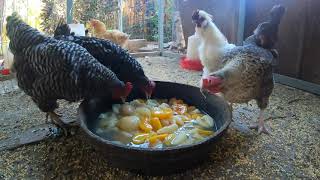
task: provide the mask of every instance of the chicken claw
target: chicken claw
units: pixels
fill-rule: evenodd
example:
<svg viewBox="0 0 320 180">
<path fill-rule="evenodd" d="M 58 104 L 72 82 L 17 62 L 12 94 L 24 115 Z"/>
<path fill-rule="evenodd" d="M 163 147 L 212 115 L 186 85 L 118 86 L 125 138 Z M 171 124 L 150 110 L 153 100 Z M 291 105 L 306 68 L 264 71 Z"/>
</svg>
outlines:
<svg viewBox="0 0 320 180">
<path fill-rule="evenodd" d="M 149 94 L 144 95 L 146 96 L 146 99 L 150 99 L 151 97 L 151 95 Z"/>
<path fill-rule="evenodd" d="M 271 135 L 270 130 L 268 130 L 265 126 L 264 120 L 263 117 L 263 111 L 260 111 L 259 115 L 259 119 L 258 117 L 259 121 L 258 122 L 253 124 L 248 127 L 251 129 L 256 129 L 258 130 L 258 134 L 264 133 L 269 135 L 270 133 Z"/>
<path fill-rule="evenodd" d="M 63 116 L 54 112 L 48 112 L 46 115 L 46 121 L 48 121 L 48 116 L 50 116 L 50 120 L 51 118 L 53 124 L 57 125 L 59 127 L 63 130 L 65 135 L 67 136 L 68 132 L 66 128 L 66 124 L 61 120 L 61 116 Z"/>
<path fill-rule="evenodd" d="M 250 127 L 248 128 L 252 129 L 256 129 L 258 130 L 258 134 L 264 133 L 270 135 L 270 133 L 271 135 L 270 130 L 267 129 L 264 123 L 257 122 L 257 123 L 250 125 Z"/>
<path fill-rule="evenodd" d="M 125 97 L 121 97 L 121 102 L 124 104 L 126 102 L 126 98 Z"/>
</svg>

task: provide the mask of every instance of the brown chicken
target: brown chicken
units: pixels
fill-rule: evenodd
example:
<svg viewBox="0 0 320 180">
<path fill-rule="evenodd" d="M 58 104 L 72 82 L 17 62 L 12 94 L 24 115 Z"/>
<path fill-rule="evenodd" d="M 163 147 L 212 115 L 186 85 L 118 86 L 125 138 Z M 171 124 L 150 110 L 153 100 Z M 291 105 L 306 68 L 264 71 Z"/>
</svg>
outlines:
<svg viewBox="0 0 320 180">
<path fill-rule="evenodd" d="M 90 25 L 93 31 L 93 36 L 98 38 L 105 39 L 109 40 L 121 46 L 122 48 L 126 48 L 128 43 L 129 37 L 129 35 L 118 30 L 107 30 L 105 24 L 99 20 L 93 19 L 90 21 Z"/>
<path fill-rule="evenodd" d="M 265 127 L 264 122 L 263 114 L 268 104 L 269 98 L 273 90 L 274 86 L 272 70 L 273 70 L 272 62 L 277 56 L 277 52 L 273 49 L 277 39 L 278 26 L 285 11 L 284 7 L 278 5 L 273 7 L 270 13 L 270 20 L 262 23 L 255 29 L 254 34 L 246 39 L 243 46 L 238 46 L 225 52 L 221 57 L 223 63 L 219 70 L 209 74 L 210 75 L 202 79 L 202 89 L 207 90 L 212 93 L 221 93 L 226 100 L 231 103 L 246 103 L 251 100 L 255 99 L 260 110 L 259 119 L 257 123 L 250 126 L 253 128 L 258 129 L 258 133 L 269 133 L 269 130 Z"/>
</svg>

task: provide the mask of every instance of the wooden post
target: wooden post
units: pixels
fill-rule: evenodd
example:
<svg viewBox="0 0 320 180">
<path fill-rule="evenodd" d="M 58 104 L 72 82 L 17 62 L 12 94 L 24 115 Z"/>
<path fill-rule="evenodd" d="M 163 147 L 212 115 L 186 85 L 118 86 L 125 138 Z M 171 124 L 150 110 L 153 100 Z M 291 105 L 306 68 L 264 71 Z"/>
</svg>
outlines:
<svg viewBox="0 0 320 180">
<path fill-rule="evenodd" d="M 67 5 L 67 24 L 71 24 L 73 21 L 73 0 L 68 0 L 66 1 Z"/>
<path fill-rule="evenodd" d="M 159 47 L 161 55 L 162 55 L 163 51 L 164 43 L 164 0 L 158 0 L 159 7 L 158 14 L 159 14 L 158 25 L 159 41 Z"/>
<path fill-rule="evenodd" d="M 4 43 L 2 37 L 3 24 L 4 22 L 5 16 L 4 18 L 5 14 L 6 0 L 3 0 L 1 4 L 1 12 L 0 10 L 1 14 L 0 15 L 1 17 L 0 22 L 1 20 L 0 25 L 0 47 L 1 47 L 0 51 L 0 55 L 3 55 L 4 53 L 4 49 L 3 47 Z"/>
<path fill-rule="evenodd" d="M 122 8 L 123 0 L 118 0 L 118 8 L 119 6 L 118 15 L 118 27 L 119 31 L 123 32 L 123 12 Z"/>
<path fill-rule="evenodd" d="M 0 15 L 1 17 L 0 22 L 1 20 L 0 25 L 0 43 L 2 38 L 2 33 L 4 20 L 5 18 L 4 19 L 5 13 L 5 0 L 4 0 L 0 2 Z"/>
<path fill-rule="evenodd" d="M 282 75 L 274 73 L 273 75 L 274 79 L 275 82 L 278 83 L 289 86 L 302 90 L 318 95 L 320 95 L 320 85 L 313 83 L 312 83 L 298 79 Z"/>
<path fill-rule="evenodd" d="M 245 21 L 246 5 L 246 0 L 240 0 L 239 3 L 239 16 L 238 23 L 237 40 L 237 45 L 241 45 L 243 44 L 244 36 L 244 29 Z"/>
<path fill-rule="evenodd" d="M 16 10 L 16 0 L 13 0 L 12 3 L 12 7 L 14 13 Z"/>
</svg>

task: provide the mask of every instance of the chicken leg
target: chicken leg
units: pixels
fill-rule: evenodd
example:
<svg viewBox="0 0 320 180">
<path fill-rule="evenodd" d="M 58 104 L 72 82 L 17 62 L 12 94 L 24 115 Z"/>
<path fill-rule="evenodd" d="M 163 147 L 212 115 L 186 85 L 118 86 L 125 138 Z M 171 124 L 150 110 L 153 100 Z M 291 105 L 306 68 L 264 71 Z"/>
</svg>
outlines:
<svg viewBox="0 0 320 180">
<path fill-rule="evenodd" d="M 255 124 L 250 125 L 250 129 L 257 129 L 259 134 L 263 133 L 268 134 L 270 134 L 270 132 L 265 126 L 263 115 L 264 114 L 264 110 L 260 110 L 259 116 L 258 118 L 258 122 L 254 123 Z"/>
<path fill-rule="evenodd" d="M 66 130 L 66 125 L 61 119 L 61 115 L 58 114 L 54 112 L 47 112 L 46 117 L 46 121 L 47 121 L 49 116 L 50 116 L 50 120 L 51 118 L 53 124 L 57 125 L 59 127 L 63 130 L 65 135 L 69 134 L 68 133 L 67 128 Z"/>
</svg>

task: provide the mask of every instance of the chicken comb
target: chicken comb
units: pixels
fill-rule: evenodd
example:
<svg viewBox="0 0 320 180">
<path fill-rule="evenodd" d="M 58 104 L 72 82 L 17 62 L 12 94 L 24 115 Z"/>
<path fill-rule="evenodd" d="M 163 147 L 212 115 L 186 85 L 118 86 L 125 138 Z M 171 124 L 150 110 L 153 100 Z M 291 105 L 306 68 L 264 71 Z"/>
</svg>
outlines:
<svg viewBox="0 0 320 180">
<path fill-rule="evenodd" d="M 123 92 L 125 97 L 127 97 L 131 92 L 133 88 L 133 86 L 131 82 L 126 82 L 125 84 L 124 91 Z"/>
<path fill-rule="evenodd" d="M 132 83 L 130 82 L 126 82 L 125 85 L 125 89 L 129 91 L 131 91 L 133 87 Z"/>
<path fill-rule="evenodd" d="M 209 76 L 207 77 L 202 79 L 203 86 L 204 88 L 208 88 L 208 87 L 217 85 L 221 84 L 222 80 L 221 78 L 214 76 Z"/>
<path fill-rule="evenodd" d="M 209 79 L 204 78 L 203 80 L 202 78 L 202 84 L 203 88 L 205 88 L 209 87 Z"/>
<path fill-rule="evenodd" d="M 213 76 L 209 76 L 207 77 L 202 79 L 202 87 L 200 88 L 208 90 L 210 93 L 214 94 L 220 92 L 220 85 L 222 81 L 221 78 Z"/>
</svg>

